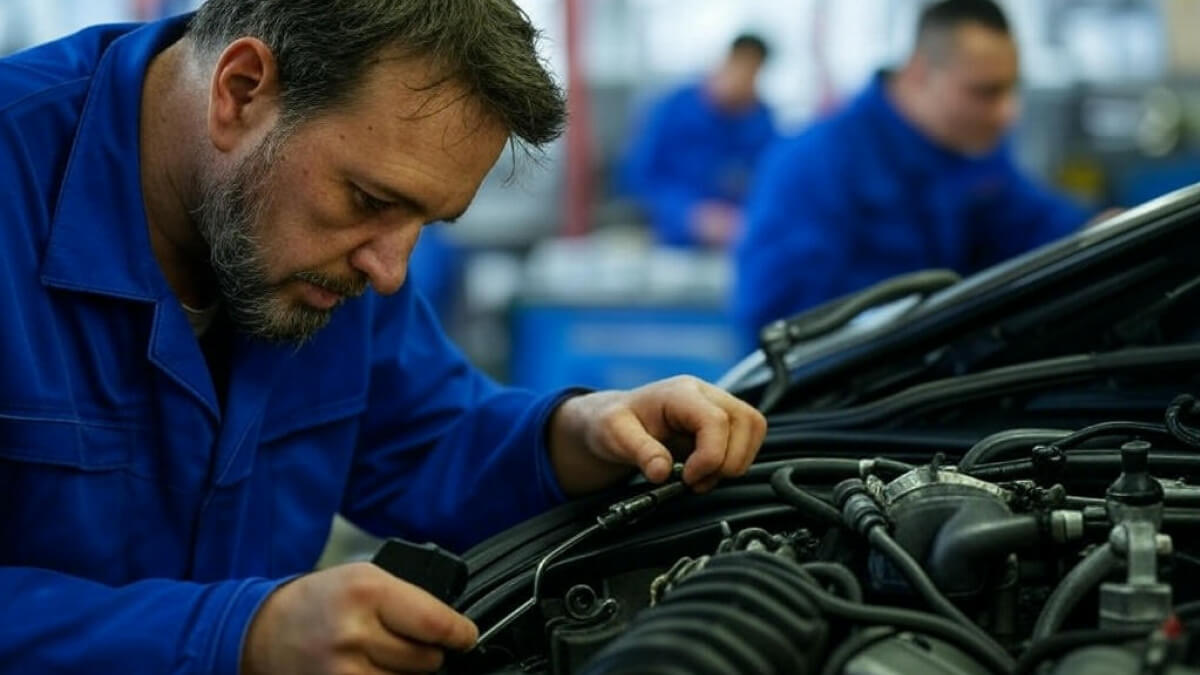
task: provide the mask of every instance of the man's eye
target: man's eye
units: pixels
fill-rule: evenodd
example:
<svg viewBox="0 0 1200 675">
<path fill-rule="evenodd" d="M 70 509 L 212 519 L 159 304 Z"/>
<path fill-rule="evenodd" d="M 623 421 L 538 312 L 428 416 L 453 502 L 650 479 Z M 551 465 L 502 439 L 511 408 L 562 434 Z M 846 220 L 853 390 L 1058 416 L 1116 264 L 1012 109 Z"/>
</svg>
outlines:
<svg viewBox="0 0 1200 675">
<path fill-rule="evenodd" d="M 372 212 L 379 212 L 390 208 L 392 204 L 374 197 L 359 188 L 355 188 L 355 193 L 359 204 L 364 210 Z"/>
</svg>

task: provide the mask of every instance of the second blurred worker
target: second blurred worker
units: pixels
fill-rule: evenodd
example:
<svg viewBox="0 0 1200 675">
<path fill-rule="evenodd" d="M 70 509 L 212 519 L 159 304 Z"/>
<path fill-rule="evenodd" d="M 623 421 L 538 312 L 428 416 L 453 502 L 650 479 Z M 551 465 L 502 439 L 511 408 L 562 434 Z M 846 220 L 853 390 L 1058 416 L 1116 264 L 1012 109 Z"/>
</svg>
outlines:
<svg viewBox="0 0 1200 675">
<path fill-rule="evenodd" d="M 771 114 L 756 94 L 756 79 L 769 51 L 763 39 L 744 34 L 735 39 L 723 64 L 702 83 L 686 86 L 668 95 L 651 109 L 634 140 L 622 169 L 621 184 L 647 213 L 660 243 L 678 246 L 725 247 L 740 233 L 743 203 L 753 168 L 763 151 L 775 136 Z"/>
<path fill-rule="evenodd" d="M 966 275 L 1078 229 L 1088 217 L 1083 210 L 1033 182 L 1016 168 L 1005 139 L 1017 110 L 1018 53 L 1005 16 L 991 0 L 943 0 L 924 9 L 919 22 L 915 50 L 899 72 L 880 75 L 842 111 L 773 149 L 765 158 L 747 208 L 747 234 L 738 246 L 735 309 L 748 337 L 765 324 L 896 275 L 926 268 L 950 268 Z"/>
</svg>

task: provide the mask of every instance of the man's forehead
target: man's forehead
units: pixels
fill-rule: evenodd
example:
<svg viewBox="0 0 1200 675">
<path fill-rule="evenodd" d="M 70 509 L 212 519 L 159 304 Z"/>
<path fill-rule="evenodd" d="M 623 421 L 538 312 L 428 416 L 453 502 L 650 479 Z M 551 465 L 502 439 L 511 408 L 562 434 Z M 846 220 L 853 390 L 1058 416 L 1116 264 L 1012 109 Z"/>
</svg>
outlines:
<svg viewBox="0 0 1200 675">
<path fill-rule="evenodd" d="M 428 122 L 443 126 L 447 142 L 461 142 L 482 128 L 495 126 L 497 120 L 467 86 L 431 58 L 389 49 L 371 61 L 355 94 L 345 107 L 356 116 L 364 120 L 371 119 L 383 123 L 415 123 Z"/>
<path fill-rule="evenodd" d="M 1011 34 L 975 23 L 966 23 L 957 27 L 953 34 L 952 44 L 954 57 L 958 58 L 975 56 L 988 58 L 1015 57 L 1017 52 L 1016 43 Z"/>
</svg>

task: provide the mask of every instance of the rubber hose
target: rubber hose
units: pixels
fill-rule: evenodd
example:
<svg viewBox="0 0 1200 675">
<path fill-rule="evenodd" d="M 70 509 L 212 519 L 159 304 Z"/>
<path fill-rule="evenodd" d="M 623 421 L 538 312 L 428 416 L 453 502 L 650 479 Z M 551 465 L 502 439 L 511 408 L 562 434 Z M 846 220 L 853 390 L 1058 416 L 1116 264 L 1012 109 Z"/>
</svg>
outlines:
<svg viewBox="0 0 1200 675">
<path fill-rule="evenodd" d="M 1066 454 L 1064 476 L 1079 476 L 1090 477 L 1100 471 L 1112 472 L 1114 478 L 1121 470 L 1121 460 L 1119 452 L 1115 449 L 1109 451 L 1077 451 Z M 996 482 L 1026 478 L 1033 473 L 1033 462 L 1029 460 L 1010 460 L 975 466 L 968 474 L 975 478 Z M 1151 452 L 1149 458 L 1149 467 L 1157 473 L 1178 473 L 1189 475 L 1200 473 L 1200 456 L 1175 453 Z"/>
<path fill-rule="evenodd" d="M 1075 447 L 1088 440 L 1099 437 L 1109 435 L 1143 436 L 1147 435 L 1170 439 L 1173 437 L 1165 426 L 1160 424 L 1124 421 L 1111 421 L 1098 423 L 1078 430 L 1054 442 L 1053 445 L 1063 450 Z"/>
<path fill-rule="evenodd" d="M 835 507 L 813 495 L 795 484 L 792 480 L 797 468 L 793 466 L 786 466 L 774 472 L 771 477 L 770 484 L 776 495 L 783 501 L 793 506 L 798 510 L 823 524 L 834 527 L 845 527 L 840 513 Z"/>
<path fill-rule="evenodd" d="M 980 635 L 940 616 L 924 612 L 888 606 L 856 603 L 842 599 L 809 582 L 798 586 L 820 609 L 825 615 L 845 619 L 858 624 L 869 626 L 890 626 L 935 637 L 954 644 L 994 673 L 1008 674 L 1013 669 L 1014 661 L 1007 651 L 989 636 Z M 784 561 L 765 556 L 757 556 L 753 563 L 764 565 L 790 564 Z"/>
<path fill-rule="evenodd" d="M 839 563 L 829 562 L 808 562 L 800 565 L 801 569 L 816 578 L 831 582 L 838 587 L 843 597 L 853 602 L 862 602 L 863 594 L 860 583 L 851 570 Z"/>
<path fill-rule="evenodd" d="M 886 531 L 882 526 L 874 526 L 867 535 L 870 543 L 885 556 L 909 582 L 915 591 L 939 614 L 966 627 L 986 639 L 992 639 L 949 600 L 940 591 L 921 567 Z"/>
<path fill-rule="evenodd" d="M 1026 675 L 1034 672 L 1038 666 L 1048 659 L 1058 655 L 1078 648 L 1096 644 L 1111 644 L 1146 637 L 1149 631 L 1130 628 L 1125 629 L 1083 630 L 1062 632 L 1034 642 L 1022 653 L 1015 666 L 1013 675 Z"/>
<path fill-rule="evenodd" d="M 808 596 L 824 614 L 848 619 L 855 623 L 870 626 L 888 625 L 930 635 L 952 643 L 973 656 L 991 670 L 1007 674 L 1014 662 L 1005 649 L 989 636 L 981 632 L 973 632 L 960 625 L 935 614 L 881 605 L 870 605 L 848 601 L 826 591 L 812 581 L 810 576 L 808 583 L 800 584 L 797 588 Z M 773 567 L 794 567 L 794 563 L 774 556 L 755 554 L 738 561 L 726 560 L 724 556 L 713 560 L 710 565 L 736 564 L 763 571 Z M 808 572 L 801 571 L 803 578 Z"/>
<path fill-rule="evenodd" d="M 1058 630 L 1074 608 L 1088 593 L 1119 567 L 1120 561 L 1114 553 L 1110 544 L 1105 543 L 1092 551 L 1067 574 L 1051 594 L 1037 620 L 1032 635 L 1033 641 L 1047 639 Z"/>
<path fill-rule="evenodd" d="M 961 512 L 945 524 L 934 539 L 928 555 L 926 568 L 930 570 L 930 577 L 941 582 L 941 588 L 963 592 L 968 585 L 973 592 L 979 590 L 983 582 L 980 564 L 987 565 L 1017 549 L 1037 542 L 1040 528 L 1037 517 L 1027 514 L 1012 516 L 1002 520 L 964 522 Z"/>
<path fill-rule="evenodd" d="M 1196 398 L 1188 394 L 1183 394 L 1175 398 L 1168 407 L 1165 416 L 1165 423 L 1166 427 L 1173 437 L 1193 448 L 1200 448 L 1200 430 L 1190 426 L 1183 421 L 1183 416 L 1196 417 L 1199 411 Z"/>
<path fill-rule="evenodd" d="M 1069 436 L 1071 432 L 1065 430 L 1045 429 L 1016 429 L 1003 431 L 987 436 L 971 447 L 958 463 L 959 472 L 967 473 L 976 466 L 1003 458 L 1010 450 L 1031 448 L 1036 445 L 1048 444 Z"/>
</svg>

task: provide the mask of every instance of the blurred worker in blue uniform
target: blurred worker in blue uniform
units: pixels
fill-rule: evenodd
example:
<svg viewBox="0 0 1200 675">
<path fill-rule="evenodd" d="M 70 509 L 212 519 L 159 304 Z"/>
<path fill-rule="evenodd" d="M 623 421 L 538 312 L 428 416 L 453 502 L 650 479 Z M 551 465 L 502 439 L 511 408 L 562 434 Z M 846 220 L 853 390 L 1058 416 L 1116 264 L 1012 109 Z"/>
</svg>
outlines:
<svg viewBox="0 0 1200 675">
<path fill-rule="evenodd" d="M 671 93 L 651 107 L 636 133 L 620 171 L 623 189 L 641 205 L 650 220 L 659 242 L 675 246 L 725 248 L 741 232 L 743 205 L 753 172 L 762 153 L 776 136 L 770 110 L 757 96 L 756 79 L 769 53 L 766 43 L 757 36 L 745 34 L 736 38 L 721 66 L 700 83 L 691 84 Z"/>
<path fill-rule="evenodd" d="M 1005 16 L 991 0 L 945 0 L 929 6 L 921 13 L 914 52 L 899 72 L 879 74 L 860 95 L 839 112 L 773 147 L 764 158 L 748 205 L 746 234 L 737 246 L 734 311 L 747 336 L 754 336 L 763 325 L 895 275 L 922 269 L 947 268 L 967 274 L 1067 234 L 1083 225 L 1089 214 L 1075 204 L 1035 183 L 1015 166 L 1007 135 L 1017 113 L 1018 51 Z"/>
<path fill-rule="evenodd" d="M 0 61 L 0 323 L 0 673 L 153 673 L 242 675 L 436 671 L 446 649 L 465 649 L 476 640 L 476 626 L 425 591 L 366 563 L 312 571 L 337 512 L 375 535 L 398 535 L 461 549 L 565 500 L 627 479 L 638 469 L 654 482 L 667 479 L 673 459 L 663 442 L 690 441 L 682 480 L 701 490 L 748 469 L 765 432 L 765 420 L 746 404 L 694 378 L 676 378 L 630 391 L 537 393 L 500 387 L 473 368 L 443 336 L 425 299 L 403 281 L 417 234 L 427 222 L 451 221 L 466 208 L 509 139 L 537 146 L 559 135 L 565 114 L 561 92 L 538 60 L 535 30 L 512 0 L 211 0 L 195 14 L 151 23 L 99 26 Z"/>
</svg>

